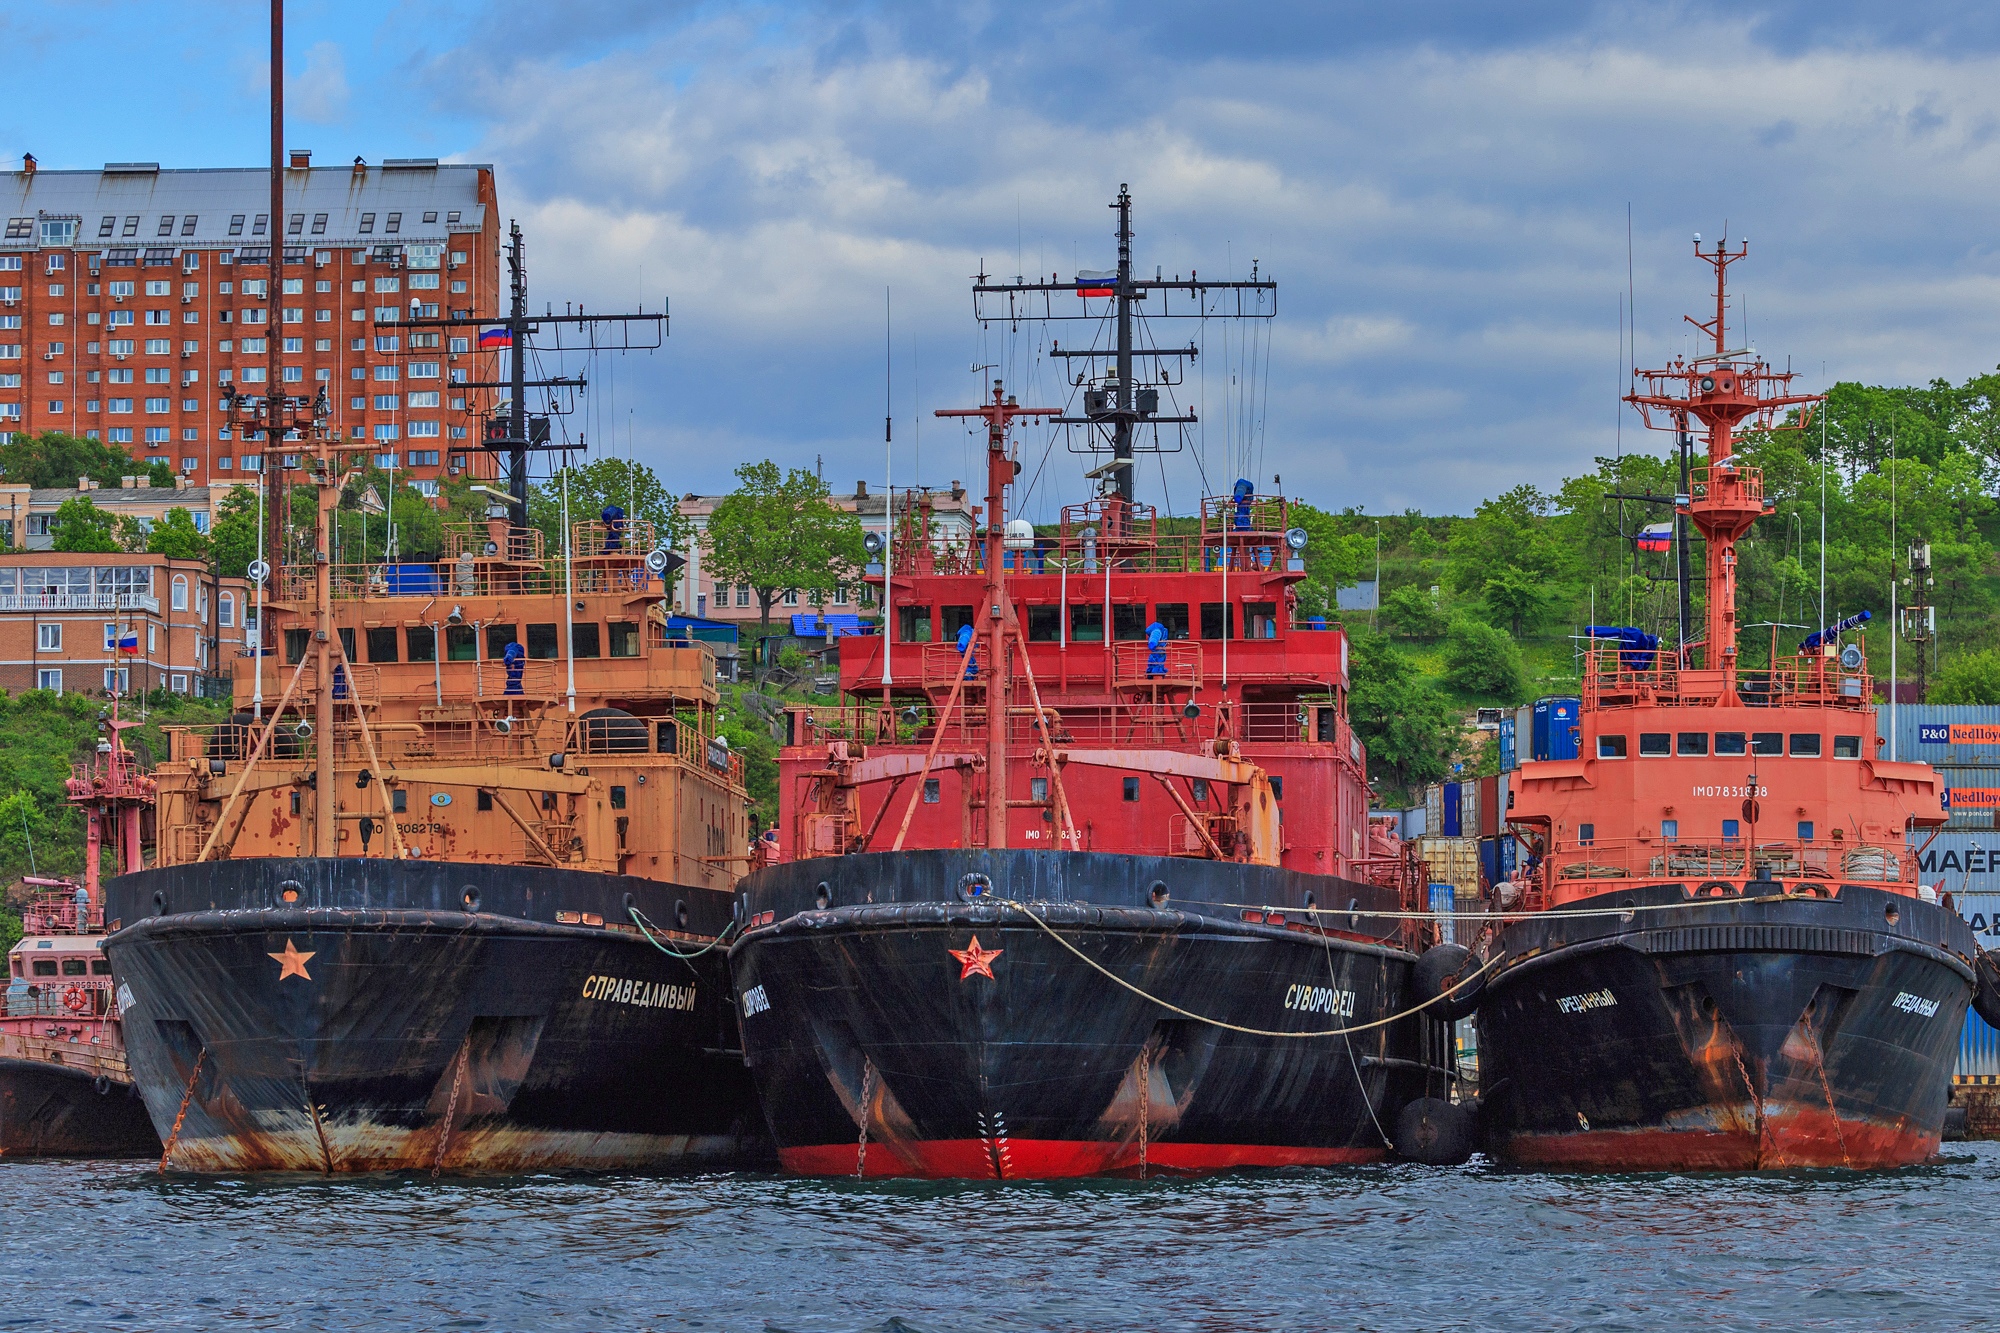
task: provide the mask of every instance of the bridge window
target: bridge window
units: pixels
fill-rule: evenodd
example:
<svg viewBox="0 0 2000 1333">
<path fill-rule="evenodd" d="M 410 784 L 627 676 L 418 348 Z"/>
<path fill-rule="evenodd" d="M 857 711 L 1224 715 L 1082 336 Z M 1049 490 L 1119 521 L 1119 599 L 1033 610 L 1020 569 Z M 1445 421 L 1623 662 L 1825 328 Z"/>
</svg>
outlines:
<svg viewBox="0 0 2000 1333">
<path fill-rule="evenodd" d="M 940 803 L 941 797 L 940 780 L 936 778 L 929 778 L 924 781 L 923 794 L 923 802 L 929 804 Z"/>
<path fill-rule="evenodd" d="M 579 623 L 572 626 L 572 654 L 573 658 L 592 659 L 600 658 L 600 626 L 595 623 Z"/>
<path fill-rule="evenodd" d="M 366 629 L 368 660 L 372 663 L 395 663 L 398 659 L 398 636 L 395 627 L 381 627 Z"/>
<path fill-rule="evenodd" d="M 486 625 L 486 658 L 490 661 L 502 659 L 507 645 L 517 641 L 519 637 L 517 624 L 490 624 Z"/>
<path fill-rule="evenodd" d="M 636 622 L 610 622 L 609 627 L 609 656 L 614 658 L 627 657 L 638 657 L 640 653 L 640 642 L 639 627 Z"/>
<path fill-rule="evenodd" d="M 58 966 L 56 961 L 52 959 L 38 959 L 33 961 L 33 974 L 37 976 L 56 976 L 58 972 Z"/>
<path fill-rule="evenodd" d="M 1113 607 L 1113 629 L 1115 641 L 1144 641 L 1147 636 L 1148 621 L 1145 604 L 1119 605 Z"/>
<path fill-rule="evenodd" d="M 1190 638 L 1189 604 L 1178 604 L 1158 604 L 1155 608 L 1155 618 L 1166 630 L 1171 640 L 1184 640 Z"/>
<path fill-rule="evenodd" d="M 1600 735 L 1598 739 L 1597 752 L 1599 758 L 1627 758 L 1627 737 L 1623 735 Z"/>
<path fill-rule="evenodd" d="M 898 638 L 903 643 L 927 643 L 932 641 L 931 626 L 931 608 L 927 606 L 906 606 L 898 608 Z"/>
<path fill-rule="evenodd" d="M 1639 752 L 1642 757 L 1656 757 L 1670 755 L 1671 734 L 1667 733 L 1641 733 L 1639 739 Z"/>
<path fill-rule="evenodd" d="M 1081 605 L 1073 604 L 1070 608 L 1070 638 L 1072 642 L 1104 642 L 1103 609 L 1100 605 Z"/>
<path fill-rule="evenodd" d="M 1745 733 L 1729 732 L 1719 732 L 1714 734 L 1714 753 L 1718 756 L 1739 756 L 1747 753 L 1747 737 Z"/>
<path fill-rule="evenodd" d="M 627 788 L 622 785 L 612 785 L 610 789 L 610 804 L 613 809 L 627 809 Z"/>
<path fill-rule="evenodd" d="M 1676 753 L 1680 756 L 1705 756 L 1708 752 L 1708 733 L 1687 733 L 1677 733 Z"/>
<path fill-rule="evenodd" d="M 477 637 L 475 627 L 468 625 L 446 625 L 446 655 L 448 661 L 473 661 L 477 659 Z"/>
<path fill-rule="evenodd" d="M 1577 836 L 1578 845 L 1588 846 L 1594 842 L 1594 823 L 1583 823 L 1578 825 Z"/>
<path fill-rule="evenodd" d="M 1740 821 L 1733 819 L 1724 819 L 1722 823 L 1722 838 L 1724 842 L 1734 842 L 1740 839 Z"/>
<path fill-rule="evenodd" d="M 481 789 L 476 792 L 476 810 L 482 812 L 490 812 L 494 807 L 494 800 L 493 793 L 489 790 Z"/>
<path fill-rule="evenodd" d="M 1122 799 L 1126 802 L 1137 802 L 1139 798 L 1139 789 L 1140 779 L 1135 776 L 1127 776 L 1122 779 Z"/>
<path fill-rule="evenodd" d="M 974 624 L 974 608 L 968 604 L 963 606 L 945 606 L 941 608 L 942 628 L 942 641 L 956 644 L 957 636 L 961 628 Z"/>
<path fill-rule="evenodd" d="M 1755 755 L 1782 755 L 1784 751 L 1784 734 L 1777 732 L 1752 733 L 1750 740 L 1750 752 Z"/>
<path fill-rule="evenodd" d="M 1857 736 L 1845 736 L 1835 735 L 1833 745 L 1833 758 L 1856 759 L 1861 757 L 1861 738 Z"/>
<path fill-rule="evenodd" d="M 285 647 L 287 664 L 296 664 L 303 660 L 310 637 L 310 631 L 299 628 L 288 628 L 285 632 Z"/>
<path fill-rule="evenodd" d="M 1822 736 L 1816 734 L 1799 734 L 1795 733 L 1790 735 L 1789 753 L 1794 757 L 1820 757 Z"/>
<path fill-rule="evenodd" d="M 357 659 L 357 654 L 355 634 L 352 627 L 344 627 L 337 630 L 341 647 L 347 662 L 352 663 Z"/>
<path fill-rule="evenodd" d="M 1811 821 L 1798 821 L 1797 826 L 1797 837 L 1799 841 L 1806 842 L 1813 841 L 1815 834 L 1815 824 Z"/>
<path fill-rule="evenodd" d="M 408 793 L 406 789 L 400 788 L 395 788 L 390 791 L 391 799 L 391 812 L 398 814 L 407 813 L 408 803 Z"/>
<path fill-rule="evenodd" d="M 559 657 L 559 643 L 558 626 L 553 623 L 528 625 L 526 645 L 528 656 L 532 659 L 555 659 Z"/>
<path fill-rule="evenodd" d="M 1269 778 L 1274 800 L 1283 801 L 1284 785 L 1284 779 L 1280 776 L 1272 775 Z"/>
<path fill-rule="evenodd" d="M 87 960 L 82 958 L 67 958 L 62 960 L 62 974 L 66 976 L 82 976 L 87 975 Z"/>
<path fill-rule="evenodd" d="M 1277 610 L 1275 602 L 1250 602 L 1245 604 L 1244 611 L 1248 636 L 1253 639 L 1273 639 L 1277 637 Z"/>
<path fill-rule="evenodd" d="M 1200 627 L 1202 640 L 1226 640 L 1235 638 L 1235 622 L 1234 607 L 1227 603 L 1203 603 L 1200 608 Z"/>
<path fill-rule="evenodd" d="M 436 641 L 435 628 L 428 626 L 419 626 L 406 629 L 406 644 L 408 652 L 408 661 L 413 663 L 422 662 L 434 662 L 436 658 Z"/>
<path fill-rule="evenodd" d="M 1673 841 L 1678 839 L 1678 819 L 1662 819 L 1660 827 L 1662 841 Z"/>
<path fill-rule="evenodd" d="M 1028 606 L 1027 611 L 1029 642 L 1060 642 L 1061 610 L 1060 606 Z"/>
<path fill-rule="evenodd" d="M 112 967 L 108 960 L 100 958 L 91 960 L 91 975 L 108 976 L 112 974 Z"/>
<path fill-rule="evenodd" d="M 1205 804 L 1209 798 L 1209 783 L 1203 779 L 1192 779 L 1191 784 L 1192 797 L 1195 804 Z"/>
</svg>

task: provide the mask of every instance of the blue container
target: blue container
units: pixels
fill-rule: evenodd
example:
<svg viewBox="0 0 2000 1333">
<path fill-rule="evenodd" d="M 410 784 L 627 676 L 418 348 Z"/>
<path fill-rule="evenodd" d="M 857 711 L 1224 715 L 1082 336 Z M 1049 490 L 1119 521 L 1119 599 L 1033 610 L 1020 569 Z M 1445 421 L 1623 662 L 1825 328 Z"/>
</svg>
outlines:
<svg viewBox="0 0 2000 1333">
<path fill-rule="evenodd" d="M 1447 883 L 1431 883 L 1429 887 L 1429 910 L 1433 913 L 1452 913 L 1456 910 L 1454 885 Z M 1455 921 L 1445 920 L 1439 922 L 1440 937 L 1445 942 L 1454 942 Z"/>
<path fill-rule="evenodd" d="M 1501 719 L 1498 732 L 1499 764 L 1501 772 L 1511 772 L 1517 767 L 1516 756 L 1516 725 L 1513 717 L 1509 716 Z"/>
<path fill-rule="evenodd" d="M 1551 697 L 1535 701 L 1532 716 L 1532 758 L 1538 761 L 1575 759 L 1579 753 L 1579 735 L 1580 698 L 1574 697 Z"/>
<path fill-rule="evenodd" d="M 1499 882 L 1505 877 L 1501 865 L 1501 848 L 1504 840 L 1498 837 L 1488 837 L 1479 839 L 1479 844 L 1482 884 L 1490 886 Z"/>
<path fill-rule="evenodd" d="M 1462 837 L 1461 800 L 1462 783 L 1448 782 L 1443 785 L 1442 813 L 1443 817 L 1442 837 Z"/>
</svg>

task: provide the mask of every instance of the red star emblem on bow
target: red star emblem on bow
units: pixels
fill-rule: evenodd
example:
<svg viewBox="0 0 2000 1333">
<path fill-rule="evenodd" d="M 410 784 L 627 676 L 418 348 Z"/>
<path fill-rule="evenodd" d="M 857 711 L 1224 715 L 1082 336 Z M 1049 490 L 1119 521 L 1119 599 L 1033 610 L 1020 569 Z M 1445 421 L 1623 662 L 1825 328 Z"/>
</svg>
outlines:
<svg viewBox="0 0 2000 1333">
<path fill-rule="evenodd" d="M 975 934 L 966 950 L 948 950 L 951 956 L 962 963 L 961 982 L 977 974 L 996 980 L 991 963 L 1005 951 L 1000 949 L 983 950 Z"/>
</svg>

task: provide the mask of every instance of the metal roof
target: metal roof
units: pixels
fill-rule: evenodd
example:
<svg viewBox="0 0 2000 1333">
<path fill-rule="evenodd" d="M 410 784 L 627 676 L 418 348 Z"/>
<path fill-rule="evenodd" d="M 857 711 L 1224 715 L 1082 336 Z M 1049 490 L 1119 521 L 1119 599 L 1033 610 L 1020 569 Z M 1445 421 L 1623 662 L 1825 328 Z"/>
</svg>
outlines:
<svg viewBox="0 0 2000 1333">
<path fill-rule="evenodd" d="M 152 163 L 111 163 L 101 170 L 49 170 L 0 172 L 0 218 L 74 218 L 80 222 L 74 248 L 81 250 L 134 246 L 208 249 L 273 243 L 322 248 L 345 248 L 446 241 L 450 235 L 481 230 L 485 215 L 479 199 L 479 173 L 491 167 L 407 159 L 357 170 L 345 165 L 286 170 L 286 214 L 305 214 L 304 231 L 294 237 L 282 223 L 258 236 L 250 234 L 257 215 L 268 211 L 269 174 L 266 168 L 160 169 Z M 32 249 L 37 243 L 33 236 L 0 242 L 0 249 Z M 111 237 L 100 237 L 102 218 L 117 218 Z M 401 213 L 399 232 L 387 233 L 387 214 Z M 246 215 L 241 233 L 229 235 L 231 217 Z M 372 232 L 361 233 L 362 214 L 375 214 Z M 326 214 L 326 230 L 315 236 L 312 229 L 318 214 Z M 162 218 L 173 217 L 172 235 L 159 235 Z M 193 234 L 182 234 L 189 214 L 197 219 Z M 128 218 L 139 218 L 135 234 L 124 235 Z"/>
</svg>

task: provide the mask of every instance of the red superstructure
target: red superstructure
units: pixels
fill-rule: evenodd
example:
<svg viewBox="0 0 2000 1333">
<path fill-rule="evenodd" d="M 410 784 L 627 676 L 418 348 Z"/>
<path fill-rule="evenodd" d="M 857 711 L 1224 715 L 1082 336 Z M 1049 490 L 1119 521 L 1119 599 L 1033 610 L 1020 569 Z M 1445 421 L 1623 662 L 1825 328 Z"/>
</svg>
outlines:
<svg viewBox="0 0 2000 1333">
<path fill-rule="evenodd" d="M 1346 717 L 1346 639 L 1341 629 L 1298 616 L 1296 585 L 1305 578 L 1285 498 L 1247 493 L 1204 500 L 1194 532 L 1167 533 L 1151 507 L 1110 495 L 1064 509 L 1052 535 L 1005 522 L 1001 499 L 1014 467 L 1004 422 L 1027 411 L 1009 404 L 996 384 L 993 401 L 975 412 L 990 419 L 988 519 L 981 546 L 945 546 L 924 528 L 921 497 L 913 496 L 886 575 L 868 576 L 885 591 L 887 635 L 849 637 L 841 643 L 842 707 L 793 709 L 792 741 L 779 760 L 786 858 L 914 848 L 1016 847 L 1199 857 L 1339 875 L 1401 874 L 1400 858 L 1382 868 L 1367 852 L 1365 754 Z M 969 661 L 956 640 L 968 626 L 977 634 Z"/>
</svg>

